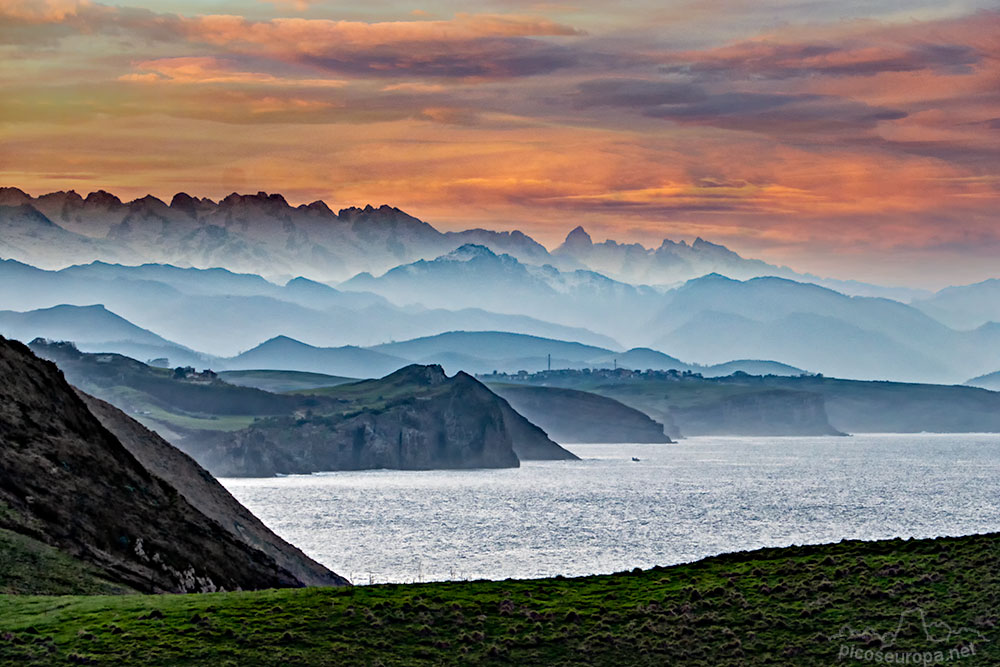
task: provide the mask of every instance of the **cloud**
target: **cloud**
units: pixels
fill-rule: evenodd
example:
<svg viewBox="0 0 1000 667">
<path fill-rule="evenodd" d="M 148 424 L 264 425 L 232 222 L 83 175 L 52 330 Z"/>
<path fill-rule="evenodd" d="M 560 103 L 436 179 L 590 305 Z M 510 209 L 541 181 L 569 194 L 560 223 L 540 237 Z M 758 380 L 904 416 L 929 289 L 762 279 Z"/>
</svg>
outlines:
<svg viewBox="0 0 1000 667">
<path fill-rule="evenodd" d="M 899 120 L 908 116 L 905 111 L 870 106 L 864 103 L 833 96 L 813 94 L 771 93 L 731 91 L 711 92 L 708 87 L 694 84 L 652 80 L 618 79 L 603 79 L 580 83 L 575 99 L 578 107 L 620 107 L 648 117 L 669 120 L 683 124 L 693 124 L 786 135 L 808 133 L 817 138 L 824 133 L 848 131 L 861 132 L 873 128 L 881 121 Z"/>
<path fill-rule="evenodd" d="M 701 87 L 687 83 L 680 83 L 643 79 L 628 78 L 587 80 L 579 84 L 575 100 L 577 106 L 582 108 L 603 106 L 628 107 L 640 109 L 659 106 L 700 102 L 706 99 L 707 95 Z"/>
<path fill-rule="evenodd" d="M 674 54 L 669 58 L 672 62 L 663 67 L 664 73 L 692 75 L 700 78 L 719 77 L 729 79 L 783 79 L 816 75 L 833 76 L 870 76 L 885 72 L 903 72 L 929 69 L 965 72 L 967 67 L 979 63 L 983 57 L 975 48 L 961 44 L 881 45 L 875 44 L 787 43 L 757 42 L 745 42 L 705 52 L 691 52 Z"/>
<path fill-rule="evenodd" d="M 117 77 L 121 81 L 148 83 L 208 84 L 223 84 L 230 83 L 272 86 L 315 87 L 331 87 L 338 88 L 347 85 L 347 81 L 335 79 L 299 78 L 260 72 L 241 71 L 234 61 L 210 56 L 178 57 L 149 60 L 136 63 L 135 67 L 138 71 Z"/>
<path fill-rule="evenodd" d="M 0 0 L 0 15 L 10 20 L 18 20 L 27 23 L 49 23 L 60 22 L 78 14 L 81 9 L 89 7 L 91 3 L 86 0 Z"/>
<path fill-rule="evenodd" d="M 0 138 L 0 177 L 25 188 L 66 189 L 85 178 L 134 195 L 192 190 L 212 197 L 233 190 L 235 172 L 248 189 L 281 190 L 303 202 L 336 194 L 337 205 L 389 201 L 445 227 L 516 227 L 556 242 L 566 235 L 566 219 L 620 234 L 699 234 L 757 252 L 837 259 L 844 253 L 865 257 L 896 247 L 961 248 L 970 239 L 998 238 L 995 213 L 1000 203 L 1000 12 L 957 15 L 970 5 L 933 6 L 930 0 L 900 12 L 897 1 L 819 3 L 790 0 L 607 4 L 589 0 L 565 8 L 519 0 L 488 5 L 511 13 L 453 14 L 458 2 L 433 2 L 418 16 L 394 3 L 375 3 L 350 13 L 370 20 L 336 20 L 344 4 L 315 2 L 301 18 L 262 18 L 287 11 L 252 2 L 247 16 L 197 16 L 78 0 L 0 0 L 0 51 L 10 66 L 0 69 L 0 119 L 10 131 Z"/>
<path fill-rule="evenodd" d="M 234 15 L 187 16 L 95 4 L 82 0 L 52 0 L 37 6 L 23 0 L 0 0 L 0 18 L 53 28 L 49 37 L 53 39 L 72 30 L 79 34 L 121 34 L 153 41 L 175 41 L 212 47 L 228 53 L 269 57 L 286 62 L 303 63 L 332 71 L 379 76 L 406 74 L 442 77 L 501 78 L 545 73 L 573 64 L 573 54 L 560 45 L 534 38 L 576 37 L 583 34 L 572 27 L 539 17 L 508 14 L 458 14 L 450 20 L 422 20 L 371 22 L 300 18 L 251 19 Z"/>
</svg>

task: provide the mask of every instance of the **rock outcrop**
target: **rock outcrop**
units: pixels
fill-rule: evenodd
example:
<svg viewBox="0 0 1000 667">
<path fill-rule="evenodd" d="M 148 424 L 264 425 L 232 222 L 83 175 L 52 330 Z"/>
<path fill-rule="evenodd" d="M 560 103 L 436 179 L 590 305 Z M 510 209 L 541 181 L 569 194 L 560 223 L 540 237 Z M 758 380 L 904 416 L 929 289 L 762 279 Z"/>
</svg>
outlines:
<svg viewBox="0 0 1000 667">
<path fill-rule="evenodd" d="M 540 426 L 549 436 L 562 443 L 670 443 L 671 439 L 664 434 L 664 425 L 655 421 L 645 414 L 610 398 L 583 391 L 555 387 L 504 385 L 490 385 L 491 390 L 508 401 L 513 408 L 531 422 Z"/>
<path fill-rule="evenodd" d="M 167 480 L 208 473 L 194 469 L 164 471 L 171 466 L 187 466 L 190 462 L 162 449 L 163 442 L 148 442 L 148 451 L 137 456 L 97 418 L 52 363 L 37 358 L 26 346 L 0 337 L 0 527 L 57 549 L 105 574 L 106 580 L 145 592 L 193 592 L 299 586 L 322 579 L 322 568 L 313 571 L 317 578 L 295 575 L 300 566 L 288 551 L 279 563 L 273 555 L 278 545 L 266 536 L 266 529 L 245 517 L 250 535 L 238 538 L 235 526 L 222 526 L 216 518 L 226 513 L 200 498 L 209 511 L 201 511 L 191 500 L 195 489 L 211 487 L 211 483 L 186 482 L 180 490 Z M 125 415 L 92 402 L 104 415 L 104 420 L 128 439 L 142 435 Z M 229 503 L 216 493 L 213 502 L 223 507 Z M 270 549 L 254 547 L 252 542 L 270 542 Z M 163 456 L 159 464 L 143 465 L 155 456 Z M 342 582 L 329 572 L 328 583 Z"/>
<path fill-rule="evenodd" d="M 824 398 L 819 394 L 779 389 L 768 390 L 722 397 L 717 400 L 686 407 L 675 406 L 670 411 L 684 436 L 712 435 L 781 436 L 844 435 L 831 425 L 827 413 Z"/>
<path fill-rule="evenodd" d="M 476 379 L 462 372 L 448 378 L 440 366 L 410 365 L 378 380 L 369 380 L 330 389 L 328 395 L 340 400 L 339 410 L 332 414 L 299 413 L 293 416 L 262 419 L 245 429 L 216 436 L 191 453 L 218 476 L 262 476 L 323 471 L 387 468 L 394 469 L 449 469 L 518 467 L 520 451 L 528 458 L 576 458 L 554 443 Z"/>
</svg>

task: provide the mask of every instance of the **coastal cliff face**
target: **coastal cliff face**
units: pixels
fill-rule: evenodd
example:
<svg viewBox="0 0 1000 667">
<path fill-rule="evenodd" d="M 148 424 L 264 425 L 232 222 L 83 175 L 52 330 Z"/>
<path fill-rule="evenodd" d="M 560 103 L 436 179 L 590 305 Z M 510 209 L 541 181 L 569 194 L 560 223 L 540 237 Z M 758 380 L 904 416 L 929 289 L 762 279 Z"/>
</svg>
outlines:
<svg viewBox="0 0 1000 667">
<path fill-rule="evenodd" d="M 69 385 L 54 364 L 36 358 L 26 346 L 0 338 L 0 527 L 40 546 L 53 547 L 115 583 L 134 590 L 149 592 L 196 592 L 302 586 L 304 582 L 262 550 L 252 546 L 193 505 L 183 493 L 147 467 L 104 426 Z M 129 418 L 119 412 L 110 418 L 127 426 Z"/>
<path fill-rule="evenodd" d="M 330 388 L 328 395 L 339 400 L 339 412 L 317 415 L 305 411 L 292 416 L 261 419 L 246 429 L 218 435 L 202 443 L 193 454 L 217 476 L 262 476 L 323 471 L 388 468 L 421 470 L 426 469 L 499 468 L 520 466 L 516 449 L 563 451 L 539 430 L 518 422 L 507 404 L 474 378 L 462 372 L 449 379 L 440 366 L 411 365 L 381 379 Z"/>
<path fill-rule="evenodd" d="M 673 406 L 671 411 L 680 430 L 686 436 L 711 435 L 777 436 L 792 435 L 801 436 L 844 435 L 830 424 L 823 397 L 818 394 L 777 389 L 723 397 L 718 400 L 688 407 Z"/>
</svg>

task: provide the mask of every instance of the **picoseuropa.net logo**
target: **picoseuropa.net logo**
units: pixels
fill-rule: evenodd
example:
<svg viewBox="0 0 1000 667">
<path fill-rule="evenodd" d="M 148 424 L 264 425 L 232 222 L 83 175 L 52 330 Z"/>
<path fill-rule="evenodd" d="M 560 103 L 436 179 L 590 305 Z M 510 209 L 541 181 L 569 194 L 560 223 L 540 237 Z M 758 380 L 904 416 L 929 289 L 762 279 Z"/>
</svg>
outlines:
<svg viewBox="0 0 1000 667">
<path fill-rule="evenodd" d="M 945 622 L 929 620 L 923 610 L 919 608 L 902 612 L 893 631 L 881 633 L 875 628 L 856 629 L 845 623 L 831 639 L 839 642 L 838 659 L 842 661 L 858 661 L 882 664 L 922 665 L 948 663 L 975 656 L 980 645 L 989 641 L 982 632 L 973 628 L 963 627 L 954 628 Z"/>
</svg>

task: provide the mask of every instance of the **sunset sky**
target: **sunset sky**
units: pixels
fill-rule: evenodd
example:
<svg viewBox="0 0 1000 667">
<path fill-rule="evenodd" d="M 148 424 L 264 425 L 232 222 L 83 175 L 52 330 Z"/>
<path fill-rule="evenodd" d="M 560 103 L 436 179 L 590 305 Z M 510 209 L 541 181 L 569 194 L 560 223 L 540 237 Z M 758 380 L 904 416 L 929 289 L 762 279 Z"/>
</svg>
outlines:
<svg viewBox="0 0 1000 667">
<path fill-rule="evenodd" d="M 293 204 L 325 199 L 333 208 L 389 202 L 443 229 L 521 229 L 553 248 L 578 223 L 595 237 L 649 243 L 699 236 L 799 270 L 884 283 L 942 286 L 1000 275 L 1000 4 L 978 0 L 720 0 L 433 2 L 281 0 L 270 2 L 133 0 L 122 4 L 64 0 L 0 0 L 0 185 L 18 186 L 32 194 L 72 188 L 83 193 L 102 188 L 126 198 L 152 193 L 165 198 L 178 191 L 216 198 L 232 192 L 281 191 Z"/>
</svg>

